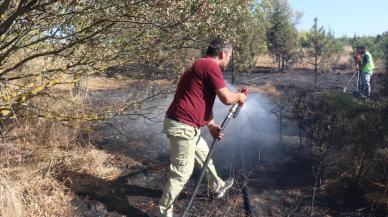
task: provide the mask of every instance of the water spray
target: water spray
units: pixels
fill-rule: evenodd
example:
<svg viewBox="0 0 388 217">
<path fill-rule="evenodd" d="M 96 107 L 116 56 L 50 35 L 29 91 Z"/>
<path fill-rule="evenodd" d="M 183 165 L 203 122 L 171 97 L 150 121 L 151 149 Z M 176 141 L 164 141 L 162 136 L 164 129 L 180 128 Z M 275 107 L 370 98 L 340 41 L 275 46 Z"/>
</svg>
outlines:
<svg viewBox="0 0 388 217">
<path fill-rule="evenodd" d="M 214 138 L 209 151 L 209 152 L 201 170 L 200 175 L 198 179 L 193 193 L 187 206 L 185 210 L 182 214 L 181 217 L 186 217 L 192 206 L 194 200 L 198 192 L 201 183 L 208 166 L 210 160 L 215 151 L 215 144 L 217 143 L 218 139 Z M 244 105 L 237 103 L 230 108 L 229 112 L 223 121 L 220 127 L 220 133 L 222 133 L 225 129 L 227 125 L 232 118 L 236 118 L 238 115 L 242 106 Z M 245 87 L 240 91 L 246 95 L 248 95 L 248 89 L 249 88 Z"/>
</svg>

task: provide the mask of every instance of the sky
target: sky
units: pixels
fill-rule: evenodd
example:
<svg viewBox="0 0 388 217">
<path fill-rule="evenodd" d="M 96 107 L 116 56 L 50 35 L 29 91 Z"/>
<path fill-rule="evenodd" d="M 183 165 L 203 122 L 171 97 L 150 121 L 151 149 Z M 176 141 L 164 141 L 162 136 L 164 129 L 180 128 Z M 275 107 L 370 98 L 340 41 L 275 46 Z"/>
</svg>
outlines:
<svg viewBox="0 0 388 217">
<path fill-rule="evenodd" d="M 323 26 L 327 29 L 331 29 L 334 33 L 336 37 L 341 37 L 345 35 L 351 37 L 355 35 L 362 36 L 373 36 L 388 31 L 388 0 L 288 0 L 289 4 L 294 10 L 302 12 L 304 14 L 297 26 L 297 30 L 308 30 L 312 27 L 314 18 L 318 17 L 318 26 Z"/>
</svg>

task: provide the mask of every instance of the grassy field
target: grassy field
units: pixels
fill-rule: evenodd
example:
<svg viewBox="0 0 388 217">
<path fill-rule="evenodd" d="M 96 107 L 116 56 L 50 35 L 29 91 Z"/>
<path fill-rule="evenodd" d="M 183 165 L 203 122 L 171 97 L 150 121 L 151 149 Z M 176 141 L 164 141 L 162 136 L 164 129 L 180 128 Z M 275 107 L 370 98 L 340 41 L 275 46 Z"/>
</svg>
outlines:
<svg viewBox="0 0 388 217">
<path fill-rule="evenodd" d="M 0 217 L 27 216 L 33 217 L 42 216 L 155 216 L 162 187 L 168 175 L 168 144 L 155 146 L 163 135 L 143 124 L 143 119 L 118 119 L 114 128 L 104 124 L 85 121 L 69 121 L 59 122 L 43 118 L 19 117 L 8 122 L 5 126 L 3 141 L 0 145 L 0 185 Z M 150 81 L 121 78 L 117 79 L 97 77 L 87 80 L 87 91 L 89 96 L 86 100 L 76 98 L 72 99 L 89 109 L 101 105 L 102 99 L 115 104 L 127 97 L 152 94 L 150 87 L 156 89 L 173 85 L 175 80 L 158 80 Z M 249 85 L 253 93 L 263 94 L 271 98 L 279 96 L 285 87 L 313 86 L 314 77 L 312 72 L 305 70 L 281 74 L 263 73 L 237 74 L 237 86 Z M 261 181 L 256 184 L 265 190 L 262 194 L 256 194 L 256 206 L 270 210 L 272 216 L 281 216 L 280 207 L 273 205 L 283 197 L 290 199 L 288 207 L 293 207 L 302 200 L 303 189 L 289 189 L 288 193 L 282 192 L 269 192 L 275 177 L 286 179 L 283 169 L 283 155 L 279 155 L 277 164 L 264 165 L 270 176 L 266 175 L 255 177 Z M 207 209 L 197 209 L 198 215 L 206 215 L 206 210 L 212 210 L 214 216 L 225 216 L 223 211 L 217 208 L 222 207 L 229 209 L 227 216 L 235 216 L 243 210 L 242 187 L 245 183 L 240 183 L 226 200 L 212 201 L 205 194 L 198 204 Z M 341 91 L 346 80 L 351 77 L 351 70 L 320 74 L 317 87 L 321 90 Z M 177 211 L 183 209 L 190 194 L 191 183 L 176 206 Z M 61 85 L 52 90 L 61 94 L 71 94 L 71 86 Z M 161 96 L 164 100 L 162 107 L 168 105 L 166 96 Z M 379 86 L 379 72 L 374 83 Z M 316 213 L 329 215 L 324 209 Z M 282 208 L 287 207 L 288 202 L 282 201 Z M 159 111 L 158 117 L 163 116 L 163 111 Z M 230 74 L 226 74 L 226 79 L 230 80 Z"/>
</svg>

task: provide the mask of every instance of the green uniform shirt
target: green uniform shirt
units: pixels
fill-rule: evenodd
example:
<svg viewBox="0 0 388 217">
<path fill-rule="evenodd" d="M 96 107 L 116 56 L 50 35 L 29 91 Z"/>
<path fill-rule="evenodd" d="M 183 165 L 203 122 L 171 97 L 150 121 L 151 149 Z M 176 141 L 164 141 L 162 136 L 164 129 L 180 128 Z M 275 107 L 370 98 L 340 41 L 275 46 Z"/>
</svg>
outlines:
<svg viewBox="0 0 388 217">
<path fill-rule="evenodd" d="M 361 62 L 362 68 L 362 72 L 366 73 L 370 73 L 375 67 L 372 56 L 371 55 L 367 50 L 362 56 Z"/>
</svg>

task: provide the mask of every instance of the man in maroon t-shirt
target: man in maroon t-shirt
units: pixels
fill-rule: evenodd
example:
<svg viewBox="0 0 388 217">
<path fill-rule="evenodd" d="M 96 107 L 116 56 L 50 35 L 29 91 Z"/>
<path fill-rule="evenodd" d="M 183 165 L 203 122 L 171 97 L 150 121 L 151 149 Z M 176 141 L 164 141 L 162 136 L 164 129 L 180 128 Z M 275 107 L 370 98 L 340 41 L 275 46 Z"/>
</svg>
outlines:
<svg viewBox="0 0 388 217">
<path fill-rule="evenodd" d="M 226 88 L 223 78 L 222 69 L 226 67 L 232 54 L 232 46 L 221 39 L 215 39 L 209 45 L 206 56 L 195 61 L 191 68 L 186 71 L 182 76 L 178 84 L 175 96 L 170 106 L 167 111 L 164 123 L 164 131 L 167 135 L 170 141 L 171 146 L 170 157 L 170 177 L 165 186 L 164 191 L 159 206 L 160 215 L 164 217 L 173 217 L 173 204 L 192 174 L 195 161 L 201 168 L 206 158 L 209 150 L 206 141 L 200 136 L 200 127 L 207 126 L 211 135 L 217 139 L 222 139 L 224 135 L 220 131 L 220 127 L 214 122 L 212 110 L 216 94 L 224 105 L 231 105 L 237 103 L 241 104 L 245 102 L 246 98 L 245 94 L 233 92 Z M 217 198 L 221 198 L 225 193 L 233 184 L 233 177 L 223 181 L 217 174 L 216 170 L 211 160 L 208 167 L 208 181 Z"/>
</svg>

